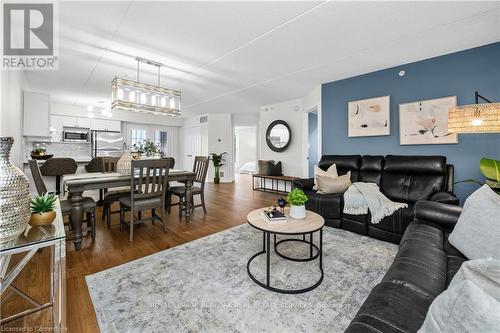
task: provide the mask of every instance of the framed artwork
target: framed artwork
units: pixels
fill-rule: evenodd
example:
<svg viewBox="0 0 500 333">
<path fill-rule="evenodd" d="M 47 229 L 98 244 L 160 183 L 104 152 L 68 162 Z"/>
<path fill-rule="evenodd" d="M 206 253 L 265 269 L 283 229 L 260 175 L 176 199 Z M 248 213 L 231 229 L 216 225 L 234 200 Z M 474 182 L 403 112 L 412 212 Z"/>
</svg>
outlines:
<svg viewBox="0 0 500 333">
<path fill-rule="evenodd" d="M 390 96 L 384 96 L 380 97 L 348 102 L 348 137 L 381 136 L 390 135 Z"/>
<path fill-rule="evenodd" d="M 451 106 L 456 106 L 456 96 L 440 98 L 401 104 L 399 106 L 399 117 L 400 145 L 440 144 L 458 144 L 458 139 L 457 134 L 448 133 L 448 113 Z"/>
</svg>

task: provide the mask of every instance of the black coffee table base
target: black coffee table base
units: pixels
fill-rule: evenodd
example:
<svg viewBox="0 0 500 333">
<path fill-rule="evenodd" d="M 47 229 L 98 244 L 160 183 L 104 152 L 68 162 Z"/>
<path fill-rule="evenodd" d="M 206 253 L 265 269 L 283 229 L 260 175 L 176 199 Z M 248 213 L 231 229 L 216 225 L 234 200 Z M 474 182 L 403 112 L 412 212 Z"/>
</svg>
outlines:
<svg viewBox="0 0 500 333">
<path fill-rule="evenodd" d="M 255 254 L 248 260 L 247 267 L 247 272 L 252 281 L 253 281 L 258 285 L 268 290 L 280 293 L 289 294 L 295 294 L 304 293 L 312 290 L 319 286 L 322 283 L 324 276 L 322 265 L 322 244 L 323 238 L 322 233 L 322 229 L 319 229 L 319 247 L 313 243 L 313 236 L 314 232 L 293 234 L 282 234 L 285 235 L 302 235 L 302 239 L 286 239 L 276 242 L 276 235 L 281 233 L 275 233 L 262 230 L 263 232 L 263 250 Z M 271 286 L 270 281 L 270 270 L 271 234 L 273 234 L 274 242 L 274 249 L 277 255 L 287 260 L 301 262 L 308 262 L 319 258 L 320 277 L 314 284 L 308 287 L 300 289 L 282 289 Z M 303 258 L 294 258 L 286 256 L 279 252 L 278 249 L 278 245 L 285 242 L 299 242 L 309 244 L 310 249 L 310 253 L 309 257 Z M 250 271 L 250 265 L 253 260 L 262 254 L 266 254 L 266 279 L 265 283 L 258 280 Z M 309 235 L 309 240 L 306 240 L 306 235 Z"/>
</svg>

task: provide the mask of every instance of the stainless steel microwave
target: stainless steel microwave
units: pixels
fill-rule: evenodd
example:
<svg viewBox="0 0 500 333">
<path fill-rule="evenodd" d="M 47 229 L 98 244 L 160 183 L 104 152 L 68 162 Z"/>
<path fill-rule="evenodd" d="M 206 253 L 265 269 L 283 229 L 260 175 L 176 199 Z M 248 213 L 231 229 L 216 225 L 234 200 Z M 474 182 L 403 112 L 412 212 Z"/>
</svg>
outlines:
<svg viewBox="0 0 500 333">
<path fill-rule="evenodd" d="M 86 143 L 90 142 L 90 129 L 74 128 L 64 128 L 63 131 L 63 141 L 68 142 L 77 142 Z"/>
</svg>

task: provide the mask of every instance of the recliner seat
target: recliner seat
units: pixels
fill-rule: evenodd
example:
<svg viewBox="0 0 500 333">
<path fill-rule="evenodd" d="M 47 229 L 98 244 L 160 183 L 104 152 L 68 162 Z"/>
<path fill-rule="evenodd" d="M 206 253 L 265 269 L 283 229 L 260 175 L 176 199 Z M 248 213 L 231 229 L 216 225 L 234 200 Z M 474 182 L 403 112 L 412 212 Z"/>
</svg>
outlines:
<svg viewBox="0 0 500 333">
<path fill-rule="evenodd" d="M 446 165 L 446 156 L 414 156 L 392 155 L 383 156 L 359 155 L 323 155 L 318 165 L 320 169 L 327 170 L 332 164 L 336 164 L 338 175 L 346 174 L 350 170 L 352 182 L 372 182 L 378 184 L 382 193 L 392 200 L 409 204 L 407 209 L 400 209 L 377 224 L 372 224 L 370 213 L 366 215 L 351 215 L 343 213 L 343 194 L 319 194 L 313 190 L 314 178 L 294 180 L 293 186 L 302 189 L 309 198 L 305 208 L 314 211 L 323 216 L 327 225 L 344 229 L 394 243 L 399 243 L 406 229 L 414 217 L 413 211 L 415 202 L 419 200 L 428 200 L 452 204 L 458 204 L 458 200 L 453 193 L 453 165 Z"/>
</svg>

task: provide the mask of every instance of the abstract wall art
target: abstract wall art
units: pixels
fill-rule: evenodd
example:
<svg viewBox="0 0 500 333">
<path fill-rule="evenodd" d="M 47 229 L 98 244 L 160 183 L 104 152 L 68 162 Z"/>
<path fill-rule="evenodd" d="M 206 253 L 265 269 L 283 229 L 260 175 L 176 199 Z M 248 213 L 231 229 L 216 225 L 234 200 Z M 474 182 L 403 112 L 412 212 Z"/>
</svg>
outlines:
<svg viewBox="0 0 500 333">
<path fill-rule="evenodd" d="M 405 103 L 399 105 L 399 118 L 400 140 L 400 145 L 444 144 L 458 144 L 458 139 L 457 134 L 452 134 L 448 132 L 448 112 L 451 107 L 456 105 L 456 96 L 455 96 Z"/>
<path fill-rule="evenodd" d="M 348 137 L 381 136 L 390 135 L 390 96 L 382 96 L 384 97 L 379 97 L 348 102 Z"/>
</svg>

